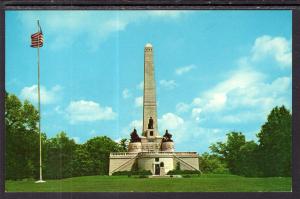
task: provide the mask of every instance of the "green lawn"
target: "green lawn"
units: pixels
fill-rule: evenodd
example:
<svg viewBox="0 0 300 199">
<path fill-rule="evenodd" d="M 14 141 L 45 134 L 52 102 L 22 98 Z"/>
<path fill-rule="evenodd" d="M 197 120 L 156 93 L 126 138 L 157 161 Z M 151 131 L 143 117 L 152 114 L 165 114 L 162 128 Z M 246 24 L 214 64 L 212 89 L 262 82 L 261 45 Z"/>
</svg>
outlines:
<svg viewBox="0 0 300 199">
<path fill-rule="evenodd" d="M 34 181 L 6 181 L 6 190 L 9 192 L 249 192 L 266 191 L 264 192 L 273 191 L 284 191 L 288 192 L 291 191 L 291 178 L 271 177 L 273 178 L 248 178 L 231 175 L 214 175 L 210 175 L 194 176 L 190 178 L 163 178 L 157 179 L 120 176 L 93 176 L 77 177 L 60 180 L 47 180 L 47 182 L 42 184 L 35 184 Z"/>
</svg>

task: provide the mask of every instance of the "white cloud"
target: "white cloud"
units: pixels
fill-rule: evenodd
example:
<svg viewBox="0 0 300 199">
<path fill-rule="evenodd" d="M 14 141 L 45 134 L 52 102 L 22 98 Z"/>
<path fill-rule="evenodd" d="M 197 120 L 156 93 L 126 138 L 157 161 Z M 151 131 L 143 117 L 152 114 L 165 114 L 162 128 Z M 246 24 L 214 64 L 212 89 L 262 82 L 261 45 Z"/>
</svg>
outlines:
<svg viewBox="0 0 300 199">
<path fill-rule="evenodd" d="M 202 107 L 203 110 L 212 112 L 215 111 L 219 111 L 226 107 L 226 105 L 232 101 L 228 99 L 228 95 L 236 93 L 245 92 L 251 92 L 251 88 L 256 90 L 256 84 L 262 80 L 264 76 L 260 73 L 259 73 L 250 69 L 243 68 L 238 70 L 231 73 L 229 78 L 219 83 L 215 86 L 209 90 L 205 91 L 201 96 L 194 99 L 192 103 L 193 105 Z M 237 96 L 243 98 L 243 95 L 241 95 Z M 237 100 L 241 100 L 238 97 Z"/>
<path fill-rule="evenodd" d="M 127 88 L 123 90 L 122 93 L 123 98 L 126 99 L 131 97 L 131 93 L 129 89 L 127 89 Z"/>
<path fill-rule="evenodd" d="M 283 104 L 287 106 L 289 105 L 289 96 L 287 95 L 291 86 L 291 77 L 279 77 L 270 82 L 268 82 L 265 75 L 249 68 L 242 68 L 230 73 L 228 78 L 206 91 L 192 100 L 190 104 L 192 108 L 191 116 L 197 120 L 201 119 L 200 112 L 203 117 L 210 117 L 210 119 L 216 119 L 223 122 L 234 123 L 251 121 L 259 119 L 265 119 L 267 113 L 275 106 L 279 106 Z"/>
<path fill-rule="evenodd" d="M 50 104 L 54 103 L 58 101 L 61 93 L 62 87 L 58 85 L 57 85 L 48 90 L 46 87 L 42 86 L 40 88 L 40 95 L 41 99 L 40 100 L 41 104 Z M 38 101 L 38 86 L 36 85 L 31 85 L 33 86 L 25 87 L 21 90 L 20 96 L 22 99 L 26 99 L 32 102 L 33 103 L 37 103 Z"/>
<path fill-rule="evenodd" d="M 269 109 L 276 105 L 288 104 L 288 96 L 286 96 L 288 89 L 291 85 L 291 79 L 288 77 L 279 77 L 269 83 L 262 79 L 257 79 L 257 81 L 250 84 L 247 89 L 238 89 L 233 93 L 229 93 L 230 97 L 230 102 L 232 107 L 244 106 L 253 107 L 260 107 L 260 109 L 264 108 L 265 109 Z"/>
<path fill-rule="evenodd" d="M 175 73 L 178 75 L 183 75 L 181 74 L 187 73 L 193 69 L 197 68 L 196 67 L 194 64 L 190 64 L 192 65 L 189 65 L 181 67 L 175 69 Z"/>
<path fill-rule="evenodd" d="M 142 90 L 144 89 L 144 82 L 142 80 L 136 87 L 137 89 Z"/>
<path fill-rule="evenodd" d="M 200 119 L 200 114 L 202 111 L 202 109 L 200 108 L 193 108 L 192 111 L 192 117 L 196 119 L 196 121 L 199 121 Z"/>
<path fill-rule="evenodd" d="M 272 92 L 276 89 L 277 91 L 282 92 L 286 91 L 288 89 L 292 82 L 291 81 L 291 77 L 282 76 L 284 77 L 280 77 L 276 79 L 271 83 L 270 88 Z"/>
<path fill-rule="evenodd" d="M 258 119 L 262 120 L 266 119 L 264 114 L 263 114 L 259 111 L 245 111 L 241 112 L 238 112 L 231 114 L 220 115 L 218 119 L 220 121 L 224 123 L 229 123 L 227 124 L 234 123 L 247 123 L 258 120 Z M 269 109 L 268 111 L 270 111 Z"/>
<path fill-rule="evenodd" d="M 129 24 L 150 20 L 176 20 L 182 15 L 191 12 L 185 11 L 114 11 L 110 12 L 102 11 L 50 11 L 46 12 L 30 11 L 25 11 L 20 13 L 19 14 L 19 18 L 23 27 L 32 33 L 36 29 L 35 24 L 31 22 L 39 19 L 45 36 L 45 45 L 49 45 L 51 50 L 58 50 L 67 47 L 71 47 L 77 41 L 83 42 L 89 49 L 94 50 L 99 48 L 100 44 L 106 40 L 111 34 L 123 31 L 127 28 Z M 77 39 L 84 34 L 85 39 L 81 40 Z"/>
<path fill-rule="evenodd" d="M 79 101 L 71 101 L 67 108 L 66 109 L 66 113 L 68 118 L 72 124 L 78 122 L 83 122 L 81 121 L 89 122 L 103 120 L 111 120 L 115 119 L 117 114 L 113 111 L 111 107 L 105 107 L 99 106 L 101 105 L 97 103 L 92 101 L 87 101 L 81 100 Z"/>
<path fill-rule="evenodd" d="M 190 106 L 188 104 L 181 102 L 177 104 L 176 107 L 176 112 L 181 113 L 187 112 L 189 110 Z"/>
<path fill-rule="evenodd" d="M 189 134 L 193 133 L 192 131 L 188 132 L 187 124 L 184 120 L 184 119 L 177 115 L 173 113 L 167 113 L 163 115 L 162 116 L 162 117 L 158 119 L 158 125 L 159 131 L 161 136 L 164 135 L 166 129 L 167 130 L 173 135 L 173 138 L 176 144 L 186 141 L 186 136 Z"/>
<path fill-rule="evenodd" d="M 142 107 L 143 105 L 143 96 L 139 96 L 141 97 L 136 97 L 135 100 L 135 106 L 138 107 Z"/>
<path fill-rule="evenodd" d="M 198 97 L 197 97 L 193 99 L 192 104 L 193 105 L 197 105 L 195 106 L 199 105 L 198 106 L 202 104 L 202 100 Z"/>
<path fill-rule="evenodd" d="M 259 37 L 256 39 L 254 44 L 252 48 L 252 57 L 251 57 L 253 61 L 258 61 L 266 57 L 266 56 L 270 56 L 274 58 L 282 67 L 290 67 L 292 62 L 291 41 L 289 41 L 285 38 L 283 37 L 273 37 L 266 35 Z"/>
<path fill-rule="evenodd" d="M 162 86 L 168 89 L 174 89 L 177 85 L 175 81 L 176 80 L 160 80 L 160 82 L 159 82 L 161 86 Z"/>
<path fill-rule="evenodd" d="M 260 120 L 265 120 L 266 116 L 273 107 L 284 105 L 288 107 L 291 106 L 291 76 L 279 76 L 270 81 L 270 77 L 268 74 L 259 72 L 258 70 L 254 70 L 256 62 L 263 59 L 267 56 L 273 56 L 276 61 L 285 67 L 291 63 L 290 54 L 289 42 L 285 38 L 277 37 L 263 36 L 256 39 L 249 56 L 243 57 L 238 60 L 238 68 L 228 73 L 225 79 L 194 98 L 190 104 L 188 105 L 191 110 L 191 117 L 199 121 L 203 121 L 207 119 L 224 123 L 235 123 L 248 122 Z"/>
<path fill-rule="evenodd" d="M 225 140 L 226 132 L 220 129 L 214 128 L 203 128 L 198 126 L 197 123 L 189 120 L 185 120 L 179 116 L 173 113 L 165 113 L 158 121 L 159 125 L 158 125 L 160 133 L 162 136 L 167 128 L 172 135 L 175 142 L 175 147 L 179 146 L 177 145 L 185 146 L 185 150 L 187 150 L 186 148 L 190 146 L 193 141 L 193 148 L 190 150 L 197 150 L 198 148 L 194 148 L 195 144 L 199 146 L 206 145 L 204 147 L 205 149 L 211 144 L 217 141 Z"/>
<path fill-rule="evenodd" d="M 215 111 L 217 111 L 223 109 L 225 107 L 227 99 L 226 93 L 224 92 L 217 92 L 219 91 L 215 92 L 206 93 L 208 98 L 209 98 L 208 102 L 205 107 L 208 111 L 208 109 Z"/>
<path fill-rule="evenodd" d="M 180 117 L 177 115 L 173 113 L 168 113 L 164 114 L 158 122 L 159 122 L 159 123 L 162 127 L 162 129 L 168 129 L 172 130 L 176 129 L 185 122 L 184 121 L 181 117 Z"/>
</svg>

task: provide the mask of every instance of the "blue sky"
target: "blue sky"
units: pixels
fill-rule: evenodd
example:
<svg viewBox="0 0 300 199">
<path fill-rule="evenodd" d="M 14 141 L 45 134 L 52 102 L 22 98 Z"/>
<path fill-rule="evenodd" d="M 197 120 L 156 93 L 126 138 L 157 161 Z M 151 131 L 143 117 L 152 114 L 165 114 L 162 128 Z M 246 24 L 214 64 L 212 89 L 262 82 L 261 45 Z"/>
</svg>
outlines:
<svg viewBox="0 0 300 199">
<path fill-rule="evenodd" d="M 41 60 L 42 130 L 49 138 L 63 130 L 78 143 L 82 143 L 94 136 L 106 135 L 115 140 L 128 137 L 134 126 L 140 132 L 142 121 L 143 49 L 146 43 L 152 43 L 154 50 L 154 59 L 157 88 L 158 114 L 158 126 L 161 136 L 166 128 L 174 136 L 176 151 L 196 151 L 202 153 L 213 143 L 224 140 L 228 132 L 233 130 L 243 132 L 248 140 L 255 139 L 270 110 L 277 105 L 284 105 L 291 109 L 292 100 L 291 61 L 292 18 L 291 11 L 6 11 L 6 90 L 19 96 L 22 100 L 27 99 L 36 105 L 37 99 L 37 50 L 30 47 L 30 35 L 37 31 L 36 20 L 39 19 L 43 30 L 45 43 L 41 50 Z"/>
</svg>

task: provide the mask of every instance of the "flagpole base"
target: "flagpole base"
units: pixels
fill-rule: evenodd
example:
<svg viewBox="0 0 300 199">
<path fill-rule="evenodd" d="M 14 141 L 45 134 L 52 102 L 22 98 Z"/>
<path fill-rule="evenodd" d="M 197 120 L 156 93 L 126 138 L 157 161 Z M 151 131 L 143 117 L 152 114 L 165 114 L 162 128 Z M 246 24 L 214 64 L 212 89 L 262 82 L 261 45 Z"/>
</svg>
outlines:
<svg viewBox="0 0 300 199">
<path fill-rule="evenodd" d="M 36 183 L 45 183 L 47 181 L 39 180 L 37 181 L 34 182 Z"/>
</svg>

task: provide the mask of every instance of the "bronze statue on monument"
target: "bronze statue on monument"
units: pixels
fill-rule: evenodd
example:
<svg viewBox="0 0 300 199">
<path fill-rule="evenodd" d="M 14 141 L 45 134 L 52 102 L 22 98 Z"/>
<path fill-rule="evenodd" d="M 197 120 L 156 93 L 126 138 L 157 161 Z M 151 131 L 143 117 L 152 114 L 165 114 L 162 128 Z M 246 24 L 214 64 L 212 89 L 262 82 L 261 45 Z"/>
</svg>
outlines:
<svg viewBox="0 0 300 199">
<path fill-rule="evenodd" d="M 154 121 L 153 123 L 153 119 L 154 118 L 150 117 L 148 125 L 148 129 L 153 129 L 153 125 Z"/>
</svg>

